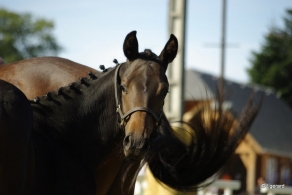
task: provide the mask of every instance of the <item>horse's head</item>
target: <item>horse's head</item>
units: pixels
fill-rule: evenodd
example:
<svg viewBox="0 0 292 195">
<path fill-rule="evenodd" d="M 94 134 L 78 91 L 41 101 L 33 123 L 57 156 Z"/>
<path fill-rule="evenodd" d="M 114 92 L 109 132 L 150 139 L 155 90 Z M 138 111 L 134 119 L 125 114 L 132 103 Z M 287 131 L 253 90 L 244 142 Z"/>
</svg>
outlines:
<svg viewBox="0 0 292 195">
<path fill-rule="evenodd" d="M 117 80 L 116 91 L 120 91 L 120 93 L 116 93 L 116 100 L 119 101 L 117 110 L 120 114 L 121 121 L 121 125 L 125 132 L 125 137 L 123 143 L 125 157 L 141 159 L 149 148 L 150 136 L 152 137 L 158 126 L 162 115 L 162 111 L 165 97 L 168 92 L 169 86 L 167 78 L 165 74 L 168 64 L 173 61 L 177 53 L 178 47 L 178 43 L 175 36 L 171 34 L 170 38 L 159 56 L 156 55 L 149 50 L 145 50 L 142 54 L 138 52 L 138 43 L 135 30 L 126 36 L 123 47 L 124 53 L 128 61 L 121 65 L 116 72 Z"/>
</svg>

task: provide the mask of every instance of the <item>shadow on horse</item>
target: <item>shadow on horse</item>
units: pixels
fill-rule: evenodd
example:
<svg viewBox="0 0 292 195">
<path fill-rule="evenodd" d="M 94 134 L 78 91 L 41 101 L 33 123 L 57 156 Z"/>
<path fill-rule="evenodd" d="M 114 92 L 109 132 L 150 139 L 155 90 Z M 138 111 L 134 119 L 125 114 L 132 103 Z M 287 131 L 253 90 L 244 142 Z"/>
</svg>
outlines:
<svg viewBox="0 0 292 195">
<path fill-rule="evenodd" d="M 228 132 L 232 130 L 220 131 L 225 121 L 223 117 L 219 114 L 212 124 L 212 128 L 207 130 L 200 124 L 191 127 L 194 135 L 190 144 L 186 144 L 176 137 L 162 110 L 165 98 L 169 89 L 169 84 L 165 73 L 170 62 L 175 58 L 178 48 L 178 41 L 172 34 L 159 56 L 149 50 L 139 53 L 135 30 L 126 36 L 123 46 L 124 55 L 128 58 L 126 62 L 100 72 L 94 70 L 88 67 L 60 58 L 38 58 L 30 59 L 0 66 L 0 79 L 5 80 L 0 83 L 5 86 L 0 88 L 1 96 L 1 118 L 0 139 L 4 141 L 0 148 L 1 156 L 10 155 L 6 160 L 2 160 L 0 166 L 0 181 L 4 181 L 8 176 L 8 172 L 12 172 L 18 178 L 19 191 L 13 187 L 17 181 L 7 180 L 8 188 L 0 188 L 1 194 L 11 193 L 16 194 L 133 194 L 134 188 L 134 182 L 140 168 L 147 162 L 156 179 L 175 189 L 182 190 L 194 190 L 201 183 L 216 173 L 234 151 L 239 142 L 243 138 L 256 115 L 257 110 L 252 103 L 248 103 L 246 109 L 242 114 L 242 119 L 232 134 Z M 22 101 L 24 106 L 18 106 L 10 96 L 18 98 Z M 14 160 L 18 158 L 23 162 L 16 170 Z M 5 94 L 5 87 L 14 88 L 10 93 Z M 14 115 L 7 123 L 4 118 L 9 117 L 9 111 Z M 4 152 L 7 148 L 12 148 L 14 152 Z M 10 133 L 15 141 L 10 143 Z M 23 93 L 30 99 L 29 104 Z M 15 106 L 5 107 L 8 103 Z M 21 126 L 13 125 L 14 121 Z M 88 76 L 84 77 L 89 70 Z"/>
</svg>

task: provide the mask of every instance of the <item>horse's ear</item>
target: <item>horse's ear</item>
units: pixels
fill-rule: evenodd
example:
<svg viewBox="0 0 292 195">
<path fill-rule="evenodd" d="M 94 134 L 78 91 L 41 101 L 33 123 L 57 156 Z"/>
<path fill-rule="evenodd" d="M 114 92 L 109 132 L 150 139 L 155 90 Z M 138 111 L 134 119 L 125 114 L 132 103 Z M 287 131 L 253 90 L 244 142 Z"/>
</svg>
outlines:
<svg viewBox="0 0 292 195">
<path fill-rule="evenodd" d="M 176 37 L 172 34 L 171 34 L 169 39 L 161 53 L 160 53 L 159 57 L 164 63 L 166 67 L 164 67 L 166 71 L 168 64 L 168 63 L 172 62 L 176 56 L 178 49 L 178 42 Z"/>
<path fill-rule="evenodd" d="M 137 58 L 139 53 L 138 48 L 138 41 L 136 37 L 136 31 L 131 31 L 126 37 L 124 41 L 123 48 L 124 54 L 130 61 L 135 59 Z"/>
</svg>

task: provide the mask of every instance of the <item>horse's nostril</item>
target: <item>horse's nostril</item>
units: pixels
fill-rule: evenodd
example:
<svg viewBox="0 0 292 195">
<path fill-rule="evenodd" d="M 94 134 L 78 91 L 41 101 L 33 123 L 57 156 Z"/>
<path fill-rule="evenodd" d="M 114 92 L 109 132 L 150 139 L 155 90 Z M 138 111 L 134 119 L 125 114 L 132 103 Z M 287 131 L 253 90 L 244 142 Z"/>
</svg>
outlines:
<svg viewBox="0 0 292 195">
<path fill-rule="evenodd" d="M 129 149 L 131 146 L 131 135 L 127 135 L 124 139 L 123 144 L 125 148 L 125 149 Z"/>
</svg>

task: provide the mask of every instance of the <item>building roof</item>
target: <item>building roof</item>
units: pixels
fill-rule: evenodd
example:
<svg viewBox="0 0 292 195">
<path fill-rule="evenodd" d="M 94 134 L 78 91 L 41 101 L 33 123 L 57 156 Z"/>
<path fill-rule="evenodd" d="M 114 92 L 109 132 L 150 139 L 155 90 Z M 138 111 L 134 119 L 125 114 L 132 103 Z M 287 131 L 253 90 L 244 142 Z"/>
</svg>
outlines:
<svg viewBox="0 0 292 195">
<path fill-rule="evenodd" d="M 249 132 L 262 148 L 262 152 L 266 153 L 292 157 L 292 110 L 272 89 L 253 85 L 246 85 L 226 80 L 225 81 L 225 89 L 226 91 L 225 96 L 232 106 L 232 110 L 236 115 L 240 114 L 252 92 L 254 91 L 256 101 L 257 103 L 262 95 L 264 97 L 261 108 Z M 215 97 L 218 78 L 211 75 L 193 70 L 187 70 L 185 76 L 185 99 L 190 101 L 193 100 L 200 100 L 208 98 L 212 98 Z"/>
</svg>

